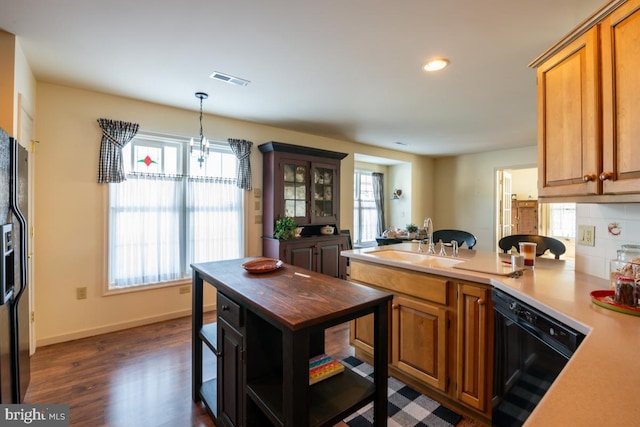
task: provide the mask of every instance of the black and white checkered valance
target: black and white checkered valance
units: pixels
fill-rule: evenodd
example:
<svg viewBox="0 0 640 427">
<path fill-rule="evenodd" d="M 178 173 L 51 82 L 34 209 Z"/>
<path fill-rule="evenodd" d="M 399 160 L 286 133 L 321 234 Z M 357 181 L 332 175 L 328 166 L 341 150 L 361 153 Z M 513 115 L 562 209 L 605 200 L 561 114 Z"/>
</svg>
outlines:
<svg viewBox="0 0 640 427">
<path fill-rule="evenodd" d="M 250 160 L 251 148 L 253 144 L 251 141 L 229 138 L 228 141 L 231 149 L 239 161 L 239 164 L 237 170 L 237 187 L 250 191 L 252 188 L 251 179 L 252 181 Z"/>
<path fill-rule="evenodd" d="M 130 141 L 134 138 L 138 131 L 140 125 L 133 123 L 110 120 L 101 118 L 97 120 L 102 130 L 102 134 L 99 158 L 98 173 L 97 183 L 118 183 L 126 180 L 123 169 L 122 152 L 122 148 Z"/>
</svg>

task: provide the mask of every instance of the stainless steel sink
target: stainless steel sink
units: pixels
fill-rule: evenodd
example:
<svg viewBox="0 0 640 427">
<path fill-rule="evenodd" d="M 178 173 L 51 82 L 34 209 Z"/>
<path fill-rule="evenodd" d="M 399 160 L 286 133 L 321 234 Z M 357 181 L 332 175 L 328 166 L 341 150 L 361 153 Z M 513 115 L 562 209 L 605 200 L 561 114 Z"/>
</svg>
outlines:
<svg viewBox="0 0 640 427">
<path fill-rule="evenodd" d="M 378 258 L 382 258 L 394 261 L 416 265 L 430 267 L 452 267 L 465 261 L 461 259 L 448 258 L 420 253 L 401 251 L 388 249 L 390 250 L 383 250 L 368 252 L 366 255 Z"/>
</svg>

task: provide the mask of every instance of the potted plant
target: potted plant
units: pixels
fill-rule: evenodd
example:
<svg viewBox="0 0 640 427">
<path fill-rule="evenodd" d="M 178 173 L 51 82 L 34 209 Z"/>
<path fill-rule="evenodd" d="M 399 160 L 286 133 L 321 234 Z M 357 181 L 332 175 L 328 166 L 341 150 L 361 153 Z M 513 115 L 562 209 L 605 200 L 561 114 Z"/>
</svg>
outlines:
<svg viewBox="0 0 640 427">
<path fill-rule="evenodd" d="M 417 237 L 418 227 L 414 224 L 408 224 L 406 227 L 406 229 L 408 233 L 408 237 L 411 239 L 413 239 Z"/>
<path fill-rule="evenodd" d="M 274 232 L 274 238 L 281 239 L 285 240 L 294 237 L 297 225 L 293 217 L 286 217 L 276 220 Z"/>
</svg>

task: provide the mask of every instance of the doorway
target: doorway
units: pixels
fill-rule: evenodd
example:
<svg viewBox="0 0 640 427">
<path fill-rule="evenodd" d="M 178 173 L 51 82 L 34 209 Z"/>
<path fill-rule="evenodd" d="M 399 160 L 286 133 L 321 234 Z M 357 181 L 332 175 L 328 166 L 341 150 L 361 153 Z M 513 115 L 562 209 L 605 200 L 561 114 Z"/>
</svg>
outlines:
<svg viewBox="0 0 640 427">
<path fill-rule="evenodd" d="M 562 257 L 563 259 L 574 258 L 575 248 L 575 203 L 539 203 L 537 189 L 537 182 L 538 174 L 537 167 L 524 167 L 522 168 L 505 168 L 496 170 L 496 214 L 496 244 L 502 237 L 513 234 L 539 234 L 553 237 L 562 241 L 566 247 L 566 252 Z"/>
</svg>

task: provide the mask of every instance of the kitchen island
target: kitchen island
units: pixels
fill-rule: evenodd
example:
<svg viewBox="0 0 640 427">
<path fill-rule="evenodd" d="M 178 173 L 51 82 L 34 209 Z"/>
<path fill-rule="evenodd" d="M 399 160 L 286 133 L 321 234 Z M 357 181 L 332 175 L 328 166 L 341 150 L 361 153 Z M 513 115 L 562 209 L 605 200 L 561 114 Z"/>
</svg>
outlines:
<svg viewBox="0 0 640 427">
<path fill-rule="evenodd" d="M 193 264 L 193 278 L 192 397 L 194 401 L 203 401 L 213 415 L 217 425 L 228 426 L 242 425 L 277 426 L 331 426 L 369 402 L 374 402 L 375 426 L 385 426 L 387 421 L 388 321 L 390 294 L 286 264 L 268 272 L 250 273 L 241 266 L 251 258 Z M 324 353 L 324 329 L 373 313 L 375 324 L 374 383 L 348 370 L 309 386 L 309 358 Z M 203 287 L 205 281 L 218 290 L 218 325 L 203 325 Z M 218 357 L 217 381 L 203 381 L 203 343 L 210 347 Z"/>
<path fill-rule="evenodd" d="M 626 426 L 637 425 L 640 418 L 640 408 L 635 397 L 640 378 L 640 365 L 637 360 L 640 353 L 640 318 L 612 311 L 593 304 L 590 295 L 593 290 L 608 289 L 609 284 L 607 280 L 576 272 L 571 261 L 537 258 L 535 270 L 524 270 L 522 276 L 516 277 L 485 273 L 459 268 L 464 264 L 453 262 L 434 262 L 430 264 L 409 261 L 410 257 L 405 259 L 377 256 L 373 252 L 389 250 L 389 246 L 344 251 L 343 255 L 355 260 L 403 270 L 426 273 L 490 286 L 501 290 L 511 295 L 585 334 L 585 339 L 530 416 L 525 425 L 536 426 Z M 497 269 L 509 259 L 507 254 L 465 250 L 461 248 L 459 259 L 471 266 L 484 266 L 490 269 Z M 406 243 L 392 247 L 411 254 L 417 253 L 417 245 Z"/>
</svg>

